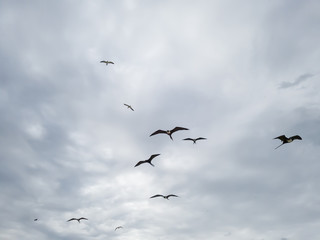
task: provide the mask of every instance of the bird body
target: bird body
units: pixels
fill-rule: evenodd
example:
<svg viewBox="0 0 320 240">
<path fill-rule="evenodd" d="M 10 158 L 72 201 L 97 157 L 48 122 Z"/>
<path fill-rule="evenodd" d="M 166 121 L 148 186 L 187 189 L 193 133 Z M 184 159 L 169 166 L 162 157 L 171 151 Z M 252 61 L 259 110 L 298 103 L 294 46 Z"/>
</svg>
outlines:
<svg viewBox="0 0 320 240">
<path fill-rule="evenodd" d="M 105 63 L 106 65 L 110 64 L 114 64 L 115 63 L 111 61 L 107 61 L 103 60 L 104 61 L 100 61 L 100 63 Z"/>
<path fill-rule="evenodd" d="M 189 130 L 188 128 L 180 127 L 176 127 L 171 130 L 162 130 L 160 129 L 154 132 L 150 135 L 150 137 L 157 134 L 166 134 L 171 138 L 169 139 L 173 140 L 172 135 L 175 132 L 181 130 Z"/>
<path fill-rule="evenodd" d="M 284 135 L 280 135 L 282 136 L 275 137 L 274 139 L 278 139 L 282 141 L 282 145 L 281 143 L 278 147 L 274 148 L 276 149 L 283 145 L 283 144 L 290 143 L 295 140 L 302 140 L 302 139 L 299 135 L 295 135 L 288 138 Z"/>
<path fill-rule="evenodd" d="M 76 220 L 80 223 L 80 220 L 89 220 L 86 218 L 82 217 L 80 218 L 72 218 L 68 220 L 67 221 L 67 222 L 71 221 Z"/>
<path fill-rule="evenodd" d="M 154 158 L 160 155 L 161 154 L 154 154 L 150 156 L 149 159 L 140 161 L 133 167 L 136 167 L 144 163 L 148 163 L 154 167 L 154 166 L 151 162 L 153 159 Z"/>
<path fill-rule="evenodd" d="M 195 139 L 191 138 L 186 138 L 182 140 L 188 140 L 193 141 L 193 144 L 196 144 L 196 141 L 201 140 L 206 140 L 206 138 L 200 137 L 199 137 Z"/>
<path fill-rule="evenodd" d="M 134 110 L 131 105 L 125 104 L 123 105 L 127 106 L 127 108 L 132 110 L 133 112 Z"/>
<path fill-rule="evenodd" d="M 177 195 L 171 194 L 167 195 L 157 194 L 155 195 L 150 197 L 150 198 L 163 197 L 165 199 L 169 200 L 169 197 L 179 197 Z"/>
</svg>

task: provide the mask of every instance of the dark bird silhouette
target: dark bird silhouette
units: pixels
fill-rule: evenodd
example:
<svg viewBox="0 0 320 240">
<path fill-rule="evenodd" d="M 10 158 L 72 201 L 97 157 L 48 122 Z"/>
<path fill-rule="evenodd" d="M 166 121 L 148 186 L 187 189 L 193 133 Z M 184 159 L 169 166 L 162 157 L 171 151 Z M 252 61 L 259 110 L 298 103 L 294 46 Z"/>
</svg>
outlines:
<svg viewBox="0 0 320 240">
<path fill-rule="evenodd" d="M 106 61 L 102 60 L 104 61 L 100 61 L 100 63 L 105 63 L 106 65 L 110 64 L 114 64 L 114 62 L 110 61 Z"/>
<path fill-rule="evenodd" d="M 160 129 L 151 134 L 150 137 L 157 134 L 167 134 L 171 139 L 172 141 L 173 139 L 171 135 L 175 132 L 181 130 L 189 130 L 188 128 L 180 127 L 176 127 L 171 130 L 162 130 Z"/>
<path fill-rule="evenodd" d="M 68 220 L 67 221 L 67 222 L 71 221 L 76 220 L 80 223 L 80 220 L 89 220 L 86 218 L 82 217 L 80 218 L 72 218 Z"/>
<path fill-rule="evenodd" d="M 38 221 L 37 217 L 35 220 L 34 218 L 34 221 Z"/>
<path fill-rule="evenodd" d="M 131 105 L 125 104 L 123 105 L 127 106 L 127 108 L 131 109 L 133 112 L 134 110 Z"/>
<path fill-rule="evenodd" d="M 121 226 L 119 226 L 115 228 L 114 231 L 116 231 L 116 230 L 124 227 Z"/>
<path fill-rule="evenodd" d="M 283 144 L 290 143 L 295 140 L 302 140 L 302 138 L 298 135 L 292 136 L 288 138 L 284 135 L 280 135 L 282 136 L 279 136 L 273 139 L 278 139 L 282 141 L 282 145 L 281 143 L 278 147 L 274 148 L 276 149 L 283 145 Z"/>
<path fill-rule="evenodd" d="M 193 141 L 193 144 L 196 144 L 196 141 L 201 140 L 206 140 L 206 138 L 200 137 L 199 137 L 195 139 L 191 138 L 186 138 L 182 140 L 188 140 Z"/>
<path fill-rule="evenodd" d="M 150 198 L 163 197 L 165 199 L 169 200 L 169 197 L 179 197 L 177 195 L 171 194 L 164 196 L 166 195 L 157 194 L 155 195 L 150 197 Z"/>
<path fill-rule="evenodd" d="M 151 155 L 149 159 L 141 161 L 140 161 L 133 167 L 136 167 L 144 163 L 148 163 L 154 167 L 154 166 L 151 162 L 153 159 L 154 158 L 160 155 L 161 154 L 155 154 Z"/>
</svg>

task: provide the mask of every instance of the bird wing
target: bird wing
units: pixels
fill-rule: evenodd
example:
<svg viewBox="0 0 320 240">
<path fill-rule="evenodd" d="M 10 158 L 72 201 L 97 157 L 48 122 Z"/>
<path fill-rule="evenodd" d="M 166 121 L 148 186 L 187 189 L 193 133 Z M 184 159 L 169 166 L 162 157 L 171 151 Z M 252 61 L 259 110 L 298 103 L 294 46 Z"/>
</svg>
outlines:
<svg viewBox="0 0 320 240">
<path fill-rule="evenodd" d="M 117 229 L 124 228 L 122 226 L 119 226 L 115 228 L 115 232 Z"/>
<path fill-rule="evenodd" d="M 180 127 L 176 127 L 170 131 L 172 132 L 170 133 L 173 133 L 180 130 L 190 130 L 188 128 Z"/>
<path fill-rule="evenodd" d="M 134 110 L 130 105 L 129 107 L 133 112 Z"/>
<path fill-rule="evenodd" d="M 169 194 L 167 197 L 167 198 L 172 197 L 178 197 L 178 196 L 173 194 Z"/>
<path fill-rule="evenodd" d="M 161 130 L 160 129 L 156 131 L 149 136 L 152 136 L 158 134 L 164 133 L 165 135 L 167 132 L 163 130 Z"/>
<path fill-rule="evenodd" d="M 74 220 L 79 220 L 75 218 L 70 218 L 72 219 L 67 220 L 67 222 Z"/>
<path fill-rule="evenodd" d="M 186 138 L 182 140 L 189 140 L 194 141 L 195 139 L 190 138 Z"/>
<path fill-rule="evenodd" d="M 111 61 L 107 61 L 109 62 L 108 63 L 113 64 L 115 63 Z"/>
<path fill-rule="evenodd" d="M 78 219 L 80 220 L 89 220 L 86 218 L 82 217 L 80 218 Z"/>
<path fill-rule="evenodd" d="M 294 140 L 302 140 L 302 138 L 298 135 L 294 135 L 296 136 L 292 136 L 291 139 Z"/>
<path fill-rule="evenodd" d="M 146 161 L 144 159 L 143 161 L 139 161 L 134 167 L 136 167 L 144 163 L 146 163 Z"/>
<path fill-rule="evenodd" d="M 156 195 L 149 197 L 151 198 L 160 197 L 164 197 L 164 196 L 160 194 L 156 194 Z"/>
<path fill-rule="evenodd" d="M 289 139 L 284 135 L 280 135 L 282 136 L 275 137 L 274 139 L 278 139 L 282 141 L 285 141 Z"/>
<path fill-rule="evenodd" d="M 126 104 L 124 104 L 125 106 L 130 107 L 130 105 Z"/>
<path fill-rule="evenodd" d="M 150 159 L 150 161 L 154 158 L 160 155 L 161 154 L 153 154 L 153 156 L 152 154 L 148 160 L 149 161 Z"/>
<path fill-rule="evenodd" d="M 195 141 L 200 140 L 206 140 L 206 138 L 200 137 L 194 140 L 197 140 Z"/>
<path fill-rule="evenodd" d="M 104 61 L 100 61 L 100 63 L 106 63 L 107 65 L 107 61 L 102 60 Z"/>
</svg>

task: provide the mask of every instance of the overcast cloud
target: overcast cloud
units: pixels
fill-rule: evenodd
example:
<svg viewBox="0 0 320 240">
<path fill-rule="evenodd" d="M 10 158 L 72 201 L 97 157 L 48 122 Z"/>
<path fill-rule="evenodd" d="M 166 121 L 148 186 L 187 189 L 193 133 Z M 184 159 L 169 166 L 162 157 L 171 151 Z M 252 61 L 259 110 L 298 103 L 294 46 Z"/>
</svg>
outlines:
<svg viewBox="0 0 320 240">
<path fill-rule="evenodd" d="M 0 224 L 0 239 L 27 240 L 125 239 L 172 240 L 287 240 L 318 239 L 320 235 L 320 139 L 320 85 L 319 78 L 320 46 L 320 2 L 315 0 L 299 1 L 278 0 L 264 1 L 245 0 L 155 1 L 135 0 L 113 1 L 10 1 L 0 0 L 0 190 L 0 209 L 2 220 Z M 166 135 L 148 136 L 157 129 L 171 129 L 176 126 L 187 127 L 189 131 L 179 131 L 173 134 L 173 141 Z M 284 134 L 288 136 L 299 134 L 303 138 L 275 149 L 281 142 L 272 138 Z M 144 164 L 134 168 L 134 164 L 156 153 L 161 155 L 153 160 L 154 167 Z M 159 198 L 149 199 L 154 194 L 172 194 L 180 196 L 169 200 Z M 194 143 L 182 139 L 189 137 L 194 138 L 202 136 L 208 139 Z M 74 217 L 86 217 L 88 220 L 65 222 Z M 114 61 L 114 65 L 101 64 L 101 60 Z M 135 111 L 125 108 L 124 103 L 131 104 Z M 123 229 L 113 230 L 121 225 Z"/>
</svg>

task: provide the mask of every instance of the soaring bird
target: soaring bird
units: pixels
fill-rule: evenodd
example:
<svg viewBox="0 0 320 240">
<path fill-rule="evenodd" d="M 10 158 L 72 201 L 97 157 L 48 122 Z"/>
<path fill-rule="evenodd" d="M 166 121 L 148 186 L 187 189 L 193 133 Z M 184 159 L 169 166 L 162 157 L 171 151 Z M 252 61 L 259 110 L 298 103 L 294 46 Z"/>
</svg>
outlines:
<svg viewBox="0 0 320 240">
<path fill-rule="evenodd" d="M 121 226 L 119 226 L 115 228 L 114 231 L 116 231 L 116 230 L 124 227 Z"/>
<path fill-rule="evenodd" d="M 103 60 L 104 61 L 100 61 L 100 63 L 105 63 L 106 65 L 110 64 L 114 64 L 115 63 L 111 61 L 107 61 Z"/>
<path fill-rule="evenodd" d="M 180 127 L 176 127 L 171 130 L 162 130 L 160 129 L 151 134 L 150 137 L 157 134 L 167 134 L 171 139 L 172 141 L 173 139 L 171 135 L 175 132 L 181 130 L 189 130 L 188 128 Z"/>
<path fill-rule="evenodd" d="M 279 136 L 273 139 L 278 139 L 282 141 L 282 145 L 281 143 L 278 147 L 274 148 L 276 149 L 283 145 L 283 144 L 290 143 L 295 140 L 302 140 L 302 138 L 298 135 L 292 136 L 288 138 L 284 135 L 280 135 L 282 136 Z"/>
<path fill-rule="evenodd" d="M 196 144 L 196 141 L 201 140 L 206 140 L 206 138 L 200 137 L 199 137 L 195 139 L 191 138 L 186 138 L 182 140 L 189 140 L 193 141 L 193 144 Z"/>
<path fill-rule="evenodd" d="M 123 105 L 127 106 L 127 108 L 131 109 L 133 112 L 134 110 L 131 105 L 125 104 Z"/>
<path fill-rule="evenodd" d="M 140 161 L 133 167 L 136 167 L 144 163 L 148 163 L 154 167 L 155 166 L 151 163 L 152 159 L 160 155 L 161 154 L 154 154 L 150 156 L 149 159 Z"/>
<path fill-rule="evenodd" d="M 80 220 L 89 220 L 86 218 L 82 217 L 80 218 L 72 218 L 68 220 L 67 221 L 67 222 L 71 221 L 76 220 L 80 223 Z"/>
<path fill-rule="evenodd" d="M 165 199 L 169 200 L 169 197 L 179 197 L 177 195 L 171 194 L 164 196 L 166 195 L 157 194 L 155 195 L 150 197 L 150 198 L 163 197 Z"/>
</svg>

